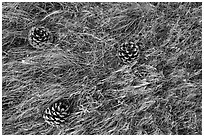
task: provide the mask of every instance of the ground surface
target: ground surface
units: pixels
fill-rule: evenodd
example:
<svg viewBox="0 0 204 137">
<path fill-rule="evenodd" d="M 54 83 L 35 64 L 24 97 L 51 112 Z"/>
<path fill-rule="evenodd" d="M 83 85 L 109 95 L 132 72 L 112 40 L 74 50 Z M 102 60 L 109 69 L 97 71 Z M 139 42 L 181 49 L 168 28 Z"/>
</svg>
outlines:
<svg viewBox="0 0 204 137">
<path fill-rule="evenodd" d="M 3 134 L 31 135 L 74 134 L 84 134 L 89 135 L 94 134 L 137 135 L 141 134 L 178 135 L 200 135 L 202 131 L 202 53 L 201 39 L 202 33 L 202 3 L 32 3 L 3 3 L 2 32 L 2 60 L 3 64 L 2 73 L 2 120 Z M 49 124 L 43 117 L 46 108 L 49 108 L 50 104 L 61 98 L 72 99 L 69 107 L 73 107 L 67 116 L 66 120 L 58 125 Z M 127 63 L 118 56 L 118 50 L 121 44 L 128 41 L 141 42 L 139 56 L 131 62 Z M 33 38 L 29 37 L 32 27 L 41 26 L 49 30 L 49 40 L 44 38 L 44 44 L 35 41 L 38 37 Z M 37 43 L 42 45 L 33 45 Z"/>
</svg>

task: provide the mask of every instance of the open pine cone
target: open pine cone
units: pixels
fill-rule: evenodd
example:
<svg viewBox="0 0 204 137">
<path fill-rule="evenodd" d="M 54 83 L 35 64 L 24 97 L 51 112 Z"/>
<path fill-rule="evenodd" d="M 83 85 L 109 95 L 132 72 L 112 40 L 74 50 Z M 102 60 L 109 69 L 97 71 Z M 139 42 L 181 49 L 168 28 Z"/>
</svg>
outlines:
<svg viewBox="0 0 204 137">
<path fill-rule="evenodd" d="M 138 44 L 136 44 L 133 42 L 126 42 L 124 43 L 123 43 L 119 46 L 118 55 L 121 60 L 125 63 L 129 63 L 134 61 L 138 58 L 140 49 Z"/>
<path fill-rule="evenodd" d="M 28 36 L 29 42 L 34 48 L 40 49 L 44 49 L 46 44 L 51 43 L 49 42 L 50 40 L 51 34 L 48 29 L 47 29 L 44 27 L 33 27 L 29 32 Z"/>
<path fill-rule="evenodd" d="M 71 102 L 66 99 L 60 99 L 50 105 L 44 112 L 43 117 L 45 121 L 46 122 L 51 125 L 59 125 L 64 123 L 65 121 L 70 115 L 73 111 L 73 106 L 72 102 Z"/>
</svg>

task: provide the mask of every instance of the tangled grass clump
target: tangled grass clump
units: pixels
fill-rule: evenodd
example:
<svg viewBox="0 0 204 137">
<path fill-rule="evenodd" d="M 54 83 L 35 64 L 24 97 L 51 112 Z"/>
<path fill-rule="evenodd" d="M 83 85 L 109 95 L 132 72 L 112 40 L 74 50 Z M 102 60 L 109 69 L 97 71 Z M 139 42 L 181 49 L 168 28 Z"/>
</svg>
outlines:
<svg viewBox="0 0 204 137">
<path fill-rule="evenodd" d="M 94 3 L 42 2 L 2 2 L 2 112 L 2 134 L 9 135 L 202 135 L 202 129 L 202 26 L 202 3 L 190 2 L 178 2 L 138 3 L 98 2 Z M 132 40 L 140 46 L 134 54 L 138 53 L 129 64 L 124 64 L 118 55 L 120 44 Z M 44 34 L 36 33 L 34 38 L 38 44 L 46 41 L 46 48 L 34 48 L 30 40 L 29 31 L 38 26 L 49 29 L 49 36 Z M 126 56 L 132 56 L 131 49 L 137 49 L 131 46 L 123 48 Z M 48 43 L 48 37 L 52 39 Z"/>
</svg>

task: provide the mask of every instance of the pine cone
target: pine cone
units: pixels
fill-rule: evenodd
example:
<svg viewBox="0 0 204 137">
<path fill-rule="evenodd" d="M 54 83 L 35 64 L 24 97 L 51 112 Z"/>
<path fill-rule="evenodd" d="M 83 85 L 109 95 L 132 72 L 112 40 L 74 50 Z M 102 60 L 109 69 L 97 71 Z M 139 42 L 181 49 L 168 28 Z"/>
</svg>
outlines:
<svg viewBox="0 0 204 137">
<path fill-rule="evenodd" d="M 73 111 L 73 102 L 71 102 L 66 99 L 62 99 L 58 100 L 50 105 L 44 112 L 43 118 L 46 120 L 44 121 L 51 125 L 59 125 L 64 123 L 65 121 L 70 115 Z"/>
<path fill-rule="evenodd" d="M 122 43 L 119 48 L 118 53 L 120 59 L 125 63 L 129 63 L 136 60 L 137 59 L 139 55 L 139 50 L 140 52 L 139 48 L 139 44 L 135 44 L 134 42 L 124 42 L 126 43 Z"/>
<path fill-rule="evenodd" d="M 31 28 L 31 29 L 28 36 L 29 42 L 34 48 L 43 49 L 45 46 L 45 44 L 49 43 L 49 40 L 51 36 L 51 34 L 48 29 L 47 29 L 43 27 L 35 27 Z"/>
</svg>

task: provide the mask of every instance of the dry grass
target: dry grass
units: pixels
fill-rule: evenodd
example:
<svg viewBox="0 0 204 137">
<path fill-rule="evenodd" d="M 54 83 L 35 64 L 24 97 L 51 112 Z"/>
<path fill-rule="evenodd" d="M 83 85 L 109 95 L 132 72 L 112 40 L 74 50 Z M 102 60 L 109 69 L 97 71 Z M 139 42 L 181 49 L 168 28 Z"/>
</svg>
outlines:
<svg viewBox="0 0 204 137">
<path fill-rule="evenodd" d="M 201 40 L 202 32 L 201 28 L 202 22 L 201 7 L 201 3 L 159 3 L 161 4 L 152 3 L 152 7 L 150 3 L 61 3 L 43 6 L 42 4 L 34 3 L 3 3 L 3 27 L 2 54 L 3 60 L 2 85 L 2 118 L 3 134 L 33 135 L 68 134 L 84 134 L 89 135 L 93 134 L 108 135 L 112 134 L 119 135 L 163 134 L 184 135 L 188 134 L 193 135 L 201 135 L 202 133 L 202 63 L 202 51 Z M 69 97 L 73 95 L 77 97 L 75 101 L 77 105 L 76 109 L 61 127 L 53 127 L 44 122 L 42 115 L 46 107 L 53 101 L 63 97 Z M 26 37 L 29 29 L 37 24 L 41 24 L 49 28 L 58 39 L 47 49 L 43 50 L 38 50 L 33 48 L 29 45 Z M 143 42 L 143 46 L 141 50 L 141 56 L 138 63 L 128 66 L 123 64 L 117 56 L 115 46 L 124 40 L 137 39 Z M 64 11 L 70 11 L 70 13 L 63 14 Z M 55 14 L 54 10 L 61 11 Z M 21 19 L 20 23 L 17 19 Z"/>
</svg>

